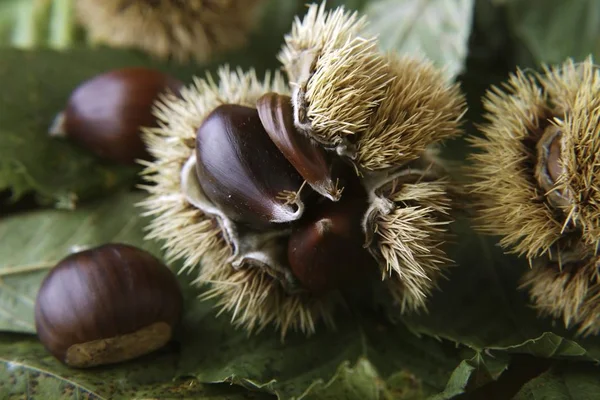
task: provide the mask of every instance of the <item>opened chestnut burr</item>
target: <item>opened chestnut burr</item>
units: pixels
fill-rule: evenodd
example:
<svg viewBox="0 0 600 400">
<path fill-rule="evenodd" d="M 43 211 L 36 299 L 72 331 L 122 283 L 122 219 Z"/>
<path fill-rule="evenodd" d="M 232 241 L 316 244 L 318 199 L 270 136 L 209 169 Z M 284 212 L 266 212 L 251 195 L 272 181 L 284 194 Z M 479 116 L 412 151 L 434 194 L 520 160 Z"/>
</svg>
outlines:
<svg viewBox="0 0 600 400">
<path fill-rule="evenodd" d="M 62 362 L 69 366 L 82 368 L 125 361 L 159 349 L 171 339 L 173 331 L 181 316 L 183 299 L 179 286 L 172 272 L 158 260 L 143 250 L 125 244 L 108 244 L 70 255 L 57 264 L 43 281 L 36 300 L 35 315 L 37 333 L 45 348 Z"/>
</svg>

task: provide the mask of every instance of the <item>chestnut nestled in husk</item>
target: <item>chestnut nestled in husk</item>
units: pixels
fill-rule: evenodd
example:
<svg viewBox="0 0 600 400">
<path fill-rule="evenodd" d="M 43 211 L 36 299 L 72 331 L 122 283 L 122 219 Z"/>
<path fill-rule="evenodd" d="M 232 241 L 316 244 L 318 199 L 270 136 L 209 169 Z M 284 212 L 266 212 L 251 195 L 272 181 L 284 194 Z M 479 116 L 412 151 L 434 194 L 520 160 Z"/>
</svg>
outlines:
<svg viewBox="0 0 600 400">
<path fill-rule="evenodd" d="M 339 200 L 342 190 L 338 188 L 338 179 L 333 178 L 330 163 L 324 149 L 311 142 L 309 138 L 301 134 L 294 125 L 291 97 L 268 92 L 257 100 L 257 108 L 262 123 L 271 140 L 314 190 L 323 196 L 335 201 Z"/>
<path fill-rule="evenodd" d="M 102 246 L 70 255 L 57 264 L 43 281 L 37 297 L 35 311 L 36 328 L 40 340 L 49 352 L 69 366 L 82 368 L 125 361 L 156 350 L 166 344 L 171 338 L 173 330 L 181 316 L 183 299 L 179 286 L 172 272 L 158 260 L 143 250 L 125 244 L 107 244 Z"/>
<path fill-rule="evenodd" d="M 288 259 L 291 270 L 302 285 L 313 293 L 319 295 L 335 289 L 350 289 L 360 283 L 377 267 L 375 260 L 365 247 L 365 236 L 362 230 L 362 219 L 369 204 L 364 196 L 356 198 L 346 196 L 336 203 L 328 202 L 320 204 L 316 212 L 306 216 L 293 231 L 290 237 L 288 245 Z"/>
<path fill-rule="evenodd" d="M 209 115 L 197 130 L 196 151 L 198 180 L 208 198 L 221 208 L 232 220 L 259 226 L 271 223 L 282 223 L 296 220 L 302 215 L 303 207 L 299 192 L 303 182 L 301 177 L 270 140 L 262 124 L 257 109 L 238 105 L 225 104 L 218 107 Z"/>
<path fill-rule="evenodd" d="M 501 87 L 494 87 L 484 99 L 486 123 L 481 126 L 482 135 L 470 139 L 479 152 L 473 153 L 472 188 L 478 199 L 479 228 L 482 232 L 500 236 L 500 243 L 506 250 L 524 256 L 533 267 L 525 271 L 522 281 L 540 314 L 563 319 L 567 327 L 576 326 L 579 332 L 585 334 L 600 334 L 600 282 L 598 278 L 598 250 L 600 246 L 600 131 L 600 71 L 591 57 L 579 64 L 569 59 L 561 65 L 545 67 L 543 73 L 517 72 Z"/>
<path fill-rule="evenodd" d="M 73 91 L 63 112 L 59 114 L 50 130 L 50 135 L 67 137 L 100 157 L 116 162 L 128 164 L 138 159 L 147 159 L 149 156 L 140 135 L 140 128 L 156 126 L 156 119 L 152 114 L 153 104 L 161 94 L 171 93 L 178 94 L 183 83 L 159 71 L 143 68 L 126 68 L 99 75 L 83 83 Z"/>
</svg>

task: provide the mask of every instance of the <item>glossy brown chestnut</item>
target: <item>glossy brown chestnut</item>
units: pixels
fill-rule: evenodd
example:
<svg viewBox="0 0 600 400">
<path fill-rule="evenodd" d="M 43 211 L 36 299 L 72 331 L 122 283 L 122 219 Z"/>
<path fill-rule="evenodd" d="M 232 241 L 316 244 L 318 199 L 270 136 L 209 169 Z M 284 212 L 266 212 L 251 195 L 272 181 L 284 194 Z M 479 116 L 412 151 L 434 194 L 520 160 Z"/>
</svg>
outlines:
<svg viewBox="0 0 600 400">
<path fill-rule="evenodd" d="M 273 93 L 267 93 L 259 98 L 257 102 L 257 108 L 262 123 L 268 135 L 278 148 L 306 181 L 316 192 L 334 201 L 338 201 L 342 191 L 338 186 L 338 179 L 333 176 L 332 169 L 325 150 L 314 143 L 307 137 L 303 135 L 295 128 L 293 118 L 293 109 L 290 97 Z"/>
<path fill-rule="evenodd" d="M 291 201 L 283 195 L 297 193 L 304 183 L 302 178 L 269 138 L 262 124 L 256 109 L 238 105 L 226 104 L 218 107 L 209 114 L 197 131 L 196 150 L 198 180 L 207 197 L 225 213 L 231 220 L 249 224 L 256 227 L 266 226 L 271 223 L 283 223 L 297 220 L 302 215 L 303 206 L 299 195 Z"/>
<path fill-rule="evenodd" d="M 158 260 L 143 250 L 125 244 L 109 244 L 70 255 L 57 264 L 43 281 L 36 300 L 35 315 L 37 333 L 45 348 L 59 360 L 72 367 L 88 367 L 125 361 L 153 351 L 165 345 L 171 338 L 173 329 L 180 319 L 182 310 L 182 295 L 177 281 L 171 271 Z"/>
<path fill-rule="evenodd" d="M 138 159 L 145 159 L 149 157 L 147 151 L 140 135 L 140 127 L 156 127 L 156 120 L 152 113 L 153 104 L 159 95 L 168 91 L 178 95 L 183 83 L 161 72 L 145 68 L 126 68 L 99 75 L 83 83 L 73 91 L 63 112 L 59 114 L 50 130 L 51 135 L 66 136 L 98 156 L 115 162 L 129 164 Z"/>
<path fill-rule="evenodd" d="M 365 237 L 361 227 L 362 219 L 367 207 L 366 199 L 359 197 L 344 196 L 339 202 L 325 202 L 321 204 L 316 212 L 303 218 L 291 234 L 288 244 L 288 261 L 294 275 L 305 288 L 314 294 L 321 294 L 336 289 L 349 289 L 361 283 L 376 266 L 376 262 L 365 247 Z"/>
</svg>

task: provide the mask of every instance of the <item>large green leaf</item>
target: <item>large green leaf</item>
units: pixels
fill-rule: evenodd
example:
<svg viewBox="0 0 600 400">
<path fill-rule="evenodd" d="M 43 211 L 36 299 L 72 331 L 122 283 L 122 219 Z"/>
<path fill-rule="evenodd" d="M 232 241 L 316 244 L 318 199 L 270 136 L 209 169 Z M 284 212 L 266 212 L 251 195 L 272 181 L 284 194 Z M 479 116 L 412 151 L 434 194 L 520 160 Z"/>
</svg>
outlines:
<svg viewBox="0 0 600 400">
<path fill-rule="evenodd" d="M 215 320 L 214 313 L 203 302 L 195 301 L 188 305 L 187 315 L 183 322 L 181 374 L 195 376 L 200 382 L 218 382 L 227 381 L 276 393 L 282 398 L 312 398 L 307 390 L 317 382 L 328 382 L 336 373 L 338 366 L 346 362 L 353 364 L 359 359 L 363 358 L 369 361 L 383 380 L 401 371 L 413 377 L 419 390 L 426 394 L 433 394 L 443 390 L 451 373 L 464 357 L 461 350 L 447 342 L 440 342 L 432 338 L 415 336 L 402 325 L 392 325 L 374 316 L 356 320 L 350 318 L 340 322 L 336 332 L 328 332 L 324 326 L 319 326 L 319 333 L 309 338 L 299 334 L 292 334 L 282 343 L 277 334 L 269 329 L 256 335 L 248 336 L 244 331 L 235 331 L 230 325 L 226 314 Z M 360 382 L 354 381 L 348 384 L 337 385 L 340 396 L 348 391 L 373 393 L 373 385 L 365 387 Z"/>
<path fill-rule="evenodd" d="M 123 52 L 78 50 L 63 53 L 47 50 L 40 50 L 33 52 L 10 49 L 0 49 L 0 81 L 4 84 L 0 95 L 0 178 L 1 189 L 10 188 L 17 194 L 31 190 L 66 207 L 73 207 L 78 199 L 98 196 L 123 184 L 131 184 L 139 168 L 114 166 L 100 161 L 85 151 L 64 140 L 53 139 L 46 133 L 54 117 L 65 104 L 71 91 L 81 82 L 97 74 L 113 68 L 142 64 L 143 58 Z"/>
<path fill-rule="evenodd" d="M 432 400 L 448 400 L 453 399 L 459 395 L 469 393 L 499 378 L 504 371 L 508 368 L 509 362 L 509 357 L 502 355 L 493 358 L 481 353 L 479 353 L 470 359 L 466 359 L 459 364 L 452 374 L 446 386 L 445 390 L 432 398 Z"/>
<path fill-rule="evenodd" d="M 212 400 L 269 399 L 265 394 L 249 392 L 241 388 L 227 385 L 205 385 L 190 377 L 177 377 L 176 372 L 177 352 L 168 348 L 155 354 L 144 357 L 134 362 L 115 366 L 90 370 L 78 370 L 65 367 L 50 356 L 39 342 L 32 336 L 0 334 L 0 399 L 45 399 L 60 400 L 88 398 L 96 400 L 105 399 L 117 400 L 138 398 Z"/>
<path fill-rule="evenodd" d="M 519 392 L 513 400 L 600 400 L 600 367 L 585 363 L 562 363 L 525 384 Z"/>
<path fill-rule="evenodd" d="M 518 288 L 518 278 L 529 267 L 526 261 L 505 254 L 495 243 L 496 238 L 487 238 L 473 233 L 466 221 L 462 220 L 453 225 L 459 242 L 452 249 L 451 257 L 459 264 L 449 274 L 447 281 L 442 282 L 440 289 L 432 298 L 428 314 L 408 316 L 404 319 L 414 331 L 448 339 L 470 346 L 478 351 L 489 350 L 498 350 L 536 355 L 542 357 L 571 357 L 585 360 L 600 359 L 600 344 L 598 339 L 584 339 L 575 337 L 573 332 L 568 331 L 549 319 L 538 318 L 530 304 L 526 293 Z"/>
<path fill-rule="evenodd" d="M 566 58 L 571 57 L 580 62 L 590 54 L 600 57 L 600 3 L 596 0 L 512 0 L 507 2 L 509 22 L 513 35 L 520 40 L 532 57 L 535 64 L 545 63 L 556 64 L 564 62 Z M 529 63 L 528 59 L 522 59 L 520 64 Z"/>
<path fill-rule="evenodd" d="M 415 399 L 442 391 L 453 369 L 461 360 L 460 351 L 455 346 L 428 338 L 418 338 L 400 326 L 391 326 L 375 320 L 363 321 L 361 325 L 353 321 L 346 321 L 337 332 L 322 332 L 310 338 L 292 334 L 283 344 L 275 332 L 268 331 L 249 337 L 245 332 L 233 329 L 225 315 L 217 318 L 211 303 L 188 296 L 186 302 L 187 311 L 175 343 L 162 351 L 128 363 L 85 371 L 66 368 L 46 353 L 41 345 L 32 338 L 6 334 L 0 335 L 0 358 L 9 372 L 17 369 L 26 375 L 14 391 L 22 390 L 33 372 L 42 372 L 44 377 L 53 377 L 42 382 L 36 381 L 43 393 L 59 395 L 72 386 L 81 391 L 92 393 L 101 398 L 129 398 L 186 388 L 191 382 L 208 383 L 234 383 L 250 389 L 276 394 L 279 398 L 330 399 L 344 398 L 377 399 L 382 395 L 394 396 L 400 392 Z M 386 385 L 385 377 L 390 377 Z"/>
<path fill-rule="evenodd" d="M 378 34 L 381 46 L 385 49 L 413 55 L 424 55 L 434 61 L 438 66 L 446 68 L 450 76 L 454 77 L 462 72 L 467 54 L 468 40 L 471 28 L 472 13 L 474 5 L 474 0 L 373 0 L 366 5 L 364 12 L 369 20 L 369 27 L 372 32 Z"/>
<path fill-rule="evenodd" d="M 0 331 L 35 332 L 33 312 L 35 299 L 40 283 L 50 267 L 74 250 L 112 242 L 127 243 L 161 255 L 156 243 L 143 240 L 143 227 L 146 221 L 139 217 L 139 212 L 133 205 L 142 198 L 141 193 L 119 193 L 104 201 L 94 203 L 73 211 L 59 210 L 37 211 L 15 215 L 0 220 Z"/>
<path fill-rule="evenodd" d="M 311 387 L 307 388 L 305 398 L 316 398 L 324 400 L 344 399 L 351 400 L 376 400 L 380 398 L 384 389 L 385 383 L 379 376 L 372 364 L 367 359 L 359 359 L 355 367 L 350 367 L 348 362 L 343 363 L 338 369 L 335 376 L 327 383 L 320 381 L 315 382 Z"/>
</svg>

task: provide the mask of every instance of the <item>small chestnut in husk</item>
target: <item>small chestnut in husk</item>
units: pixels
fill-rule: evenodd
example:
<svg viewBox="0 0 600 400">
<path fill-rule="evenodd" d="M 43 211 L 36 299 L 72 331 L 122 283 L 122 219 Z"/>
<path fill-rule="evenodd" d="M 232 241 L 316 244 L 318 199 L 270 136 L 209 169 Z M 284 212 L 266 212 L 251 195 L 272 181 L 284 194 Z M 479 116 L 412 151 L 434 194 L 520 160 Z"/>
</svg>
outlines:
<svg viewBox="0 0 600 400">
<path fill-rule="evenodd" d="M 148 159 L 149 155 L 140 135 L 140 127 L 156 127 L 156 119 L 152 113 L 153 104 L 161 94 L 169 92 L 178 95 L 183 83 L 159 71 L 140 67 L 115 70 L 95 77 L 83 83 L 73 91 L 64 110 L 56 118 L 49 132 L 54 136 L 65 136 L 92 152 L 98 156 L 116 162 L 126 164 L 134 163 L 136 159 Z"/>
<path fill-rule="evenodd" d="M 218 107 L 208 115 L 197 131 L 196 148 L 198 181 L 208 197 L 226 213 L 228 217 L 235 221 L 249 224 L 256 227 L 264 226 L 273 223 L 283 223 L 296 220 L 302 215 L 303 207 L 299 192 L 303 183 L 302 178 L 269 138 L 261 122 L 257 109 L 239 105 L 225 104 Z"/>
<path fill-rule="evenodd" d="M 315 213 L 306 216 L 293 231 L 288 242 L 288 259 L 290 267 L 294 275 L 308 291 L 316 295 L 322 294 L 335 289 L 350 289 L 358 284 L 363 283 L 368 274 L 376 269 L 376 261 L 365 247 L 365 235 L 362 230 L 362 218 L 367 207 L 366 198 L 345 196 L 338 202 L 324 202 Z"/>
<path fill-rule="evenodd" d="M 171 271 L 157 259 L 143 250 L 125 244 L 107 244 L 96 248 L 69 255 L 53 268 L 43 282 L 37 297 L 35 311 L 36 328 L 40 340 L 50 353 L 69 366 L 82 368 L 125 361 L 153 351 L 163 346 L 171 339 L 173 330 L 181 316 L 183 299 L 177 280 Z"/>
</svg>

